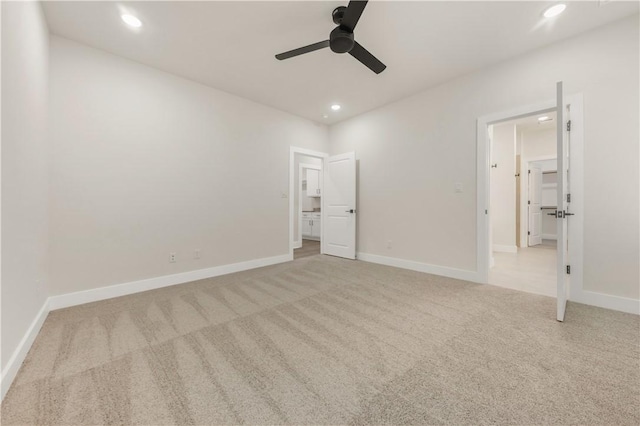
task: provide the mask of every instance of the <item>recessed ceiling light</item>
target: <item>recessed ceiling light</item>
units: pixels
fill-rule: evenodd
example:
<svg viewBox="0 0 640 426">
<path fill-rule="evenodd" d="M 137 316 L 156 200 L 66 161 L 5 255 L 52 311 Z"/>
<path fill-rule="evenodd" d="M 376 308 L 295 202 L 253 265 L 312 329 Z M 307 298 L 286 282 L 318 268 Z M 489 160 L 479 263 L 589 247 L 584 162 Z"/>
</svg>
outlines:
<svg viewBox="0 0 640 426">
<path fill-rule="evenodd" d="M 549 120 L 549 117 L 547 116 L 542 116 L 538 118 L 538 121 L 545 121 Z"/>
<path fill-rule="evenodd" d="M 551 18 L 556 16 L 560 14 L 566 9 L 566 5 L 562 3 L 549 7 L 543 14 L 545 18 Z"/>
<path fill-rule="evenodd" d="M 137 28 L 142 26 L 142 22 L 136 17 L 132 15 L 128 14 L 125 14 L 121 15 L 122 20 L 129 26 Z"/>
<path fill-rule="evenodd" d="M 326 119 L 327 118 L 330 116 L 327 114 L 323 114 L 322 117 Z"/>
<path fill-rule="evenodd" d="M 333 111 L 337 111 L 341 109 L 341 106 L 337 104 L 333 104 L 332 106 L 331 104 L 331 108 Z"/>
</svg>

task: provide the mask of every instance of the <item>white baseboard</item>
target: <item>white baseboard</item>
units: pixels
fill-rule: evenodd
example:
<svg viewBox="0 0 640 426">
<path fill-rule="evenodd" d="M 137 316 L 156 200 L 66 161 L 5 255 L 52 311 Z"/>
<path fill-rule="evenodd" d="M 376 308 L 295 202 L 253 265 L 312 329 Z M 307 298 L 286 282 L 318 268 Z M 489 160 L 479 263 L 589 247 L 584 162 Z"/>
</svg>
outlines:
<svg viewBox="0 0 640 426">
<path fill-rule="evenodd" d="M 25 359 L 49 312 L 49 299 L 46 299 L 39 311 L 25 334 L 10 358 L 1 374 L 0 383 L 0 389 L 1 395 L 0 400 L 3 400 Z"/>
<path fill-rule="evenodd" d="M 302 246 L 302 240 L 297 240 L 299 241 L 294 241 L 294 245 L 293 243 L 294 249 L 301 248 Z"/>
<path fill-rule="evenodd" d="M 623 312 L 640 315 L 640 300 L 629 298 L 588 291 L 583 290 L 577 294 L 571 294 L 569 300 L 573 302 L 585 304 L 599 307 Z"/>
<path fill-rule="evenodd" d="M 408 260 L 358 252 L 357 257 L 358 260 L 406 269 L 458 279 L 476 282 L 480 282 L 480 280 L 477 272 L 473 271 L 447 267 L 434 265 Z"/>
<path fill-rule="evenodd" d="M 516 253 L 518 249 L 516 245 L 502 245 L 494 244 L 493 247 L 493 251 L 495 252 Z"/>
<path fill-rule="evenodd" d="M 102 287 L 94 289 L 49 297 L 45 302 L 9 360 L 6 367 L 2 372 L 0 381 L 1 399 L 5 396 L 17 374 L 25 358 L 50 311 L 82 304 L 131 294 L 164 287 L 252 269 L 281 263 L 293 260 L 290 254 L 258 259 L 175 274 L 142 280 Z"/>
<path fill-rule="evenodd" d="M 49 310 L 55 310 L 68 307 L 112 298 L 184 283 L 213 277 L 281 263 L 293 260 L 290 254 L 258 259 L 186 272 L 108 286 L 77 292 L 49 297 Z"/>
<path fill-rule="evenodd" d="M 553 240 L 557 240 L 557 235 L 555 234 L 541 234 L 541 238 L 544 239 Z"/>
</svg>

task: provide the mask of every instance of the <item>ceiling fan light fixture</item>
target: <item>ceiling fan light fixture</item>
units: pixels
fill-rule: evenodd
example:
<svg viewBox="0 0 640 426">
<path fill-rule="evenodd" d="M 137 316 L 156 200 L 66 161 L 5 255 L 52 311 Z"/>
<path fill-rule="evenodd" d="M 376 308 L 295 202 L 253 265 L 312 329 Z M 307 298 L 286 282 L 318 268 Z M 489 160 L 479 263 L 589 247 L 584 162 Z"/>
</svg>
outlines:
<svg viewBox="0 0 640 426">
<path fill-rule="evenodd" d="M 295 49 L 275 55 L 277 60 L 284 60 L 312 52 L 329 47 L 332 52 L 340 54 L 347 53 L 360 62 L 376 74 L 379 74 L 387 68 L 384 64 L 354 39 L 354 30 L 369 0 L 351 0 L 347 7 L 343 6 L 337 7 L 332 13 L 332 17 L 333 21 L 337 26 L 330 32 L 329 39 Z"/>
<path fill-rule="evenodd" d="M 121 14 L 121 19 L 128 25 L 135 28 L 138 28 L 142 26 L 142 22 L 136 17 L 132 15 L 128 14 Z"/>
<path fill-rule="evenodd" d="M 562 3 L 559 3 L 546 9 L 543 15 L 544 15 L 545 18 L 551 18 L 557 16 L 563 12 L 566 8 L 566 4 Z"/>
<path fill-rule="evenodd" d="M 337 104 L 332 104 L 330 108 L 334 111 L 337 111 L 341 109 L 341 105 Z"/>
</svg>

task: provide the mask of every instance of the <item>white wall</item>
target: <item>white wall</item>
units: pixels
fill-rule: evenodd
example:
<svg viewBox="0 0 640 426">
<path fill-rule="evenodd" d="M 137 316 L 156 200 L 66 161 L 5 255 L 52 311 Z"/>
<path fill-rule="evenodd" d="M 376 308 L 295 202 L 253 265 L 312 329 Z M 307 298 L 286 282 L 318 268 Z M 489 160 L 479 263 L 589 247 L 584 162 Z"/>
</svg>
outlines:
<svg viewBox="0 0 640 426">
<path fill-rule="evenodd" d="M 500 124 L 494 126 L 491 142 L 491 165 L 498 165 L 490 169 L 490 195 L 492 239 L 492 245 L 496 251 L 516 251 L 516 177 L 515 157 L 516 143 L 516 124 Z"/>
<path fill-rule="evenodd" d="M 556 129 L 555 128 L 540 130 L 526 130 L 521 132 L 521 142 L 522 140 L 521 157 L 528 160 L 542 157 L 557 156 L 556 135 Z"/>
<path fill-rule="evenodd" d="M 49 51 L 48 29 L 39 2 L 2 2 L 2 158 L 1 162 L 2 224 L 2 245 L 1 360 L 3 376 L 7 373 L 8 362 L 42 307 L 47 297 L 48 241 L 48 158 L 47 129 L 48 71 Z M 3 393 L 7 389 L 3 383 Z"/>
<path fill-rule="evenodd" d="M 640 298 L 639 201 L 639 38 L 637 15 L 475 73 L 454 80 L 333 126 L 330 130 L 332 154 L 355 150 L 359 163 L 359 252 L 368 253 L 472 271 L 476 269 L 476 123 L 478 117 L 555 99 L 555 82 L 564 80 L 566 94 L 580 93 L 584 95 L 585 130 L 584 165 L 584 289 L 636 299 Z M 463 183 L 464 193 L 454 193 L 455 182 Z M 387 240 L 393 240 L 392 249 L 385 248 Z M 616 200 L 617 208 L 611 209 L 611 200 Z"/>
<path fill-rule="evenodd" d="M 220 265 L 287 254 L 289 249 L 288 199 L 281 197 L 289 188 L 289 145 L 327 152 L 328 132 L 326 127 L 56 36 L 51 39 L 51 97 L 50 104 L 52 151 L 51 196 L 51 294 L 54 295 Z M 177 263 L 168 263 L 169 252 L 177 252 Z M 193 260 L 194 249 L 202 250 L 202 259 Z"/>
</svg>

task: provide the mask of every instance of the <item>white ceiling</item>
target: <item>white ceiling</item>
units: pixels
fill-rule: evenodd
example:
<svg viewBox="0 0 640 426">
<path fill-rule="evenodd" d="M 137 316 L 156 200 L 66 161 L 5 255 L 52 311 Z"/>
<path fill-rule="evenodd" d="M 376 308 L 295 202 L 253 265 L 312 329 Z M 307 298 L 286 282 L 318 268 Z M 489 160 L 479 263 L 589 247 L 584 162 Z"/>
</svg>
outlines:
<svg viewBox="0 0 640 426">
<path fill-rule="evenodd" d="M 334 123 L 399 99 L 464 74 L 638 12 L 639 2 L 610 1 L 600 7 L 600 1 L 570 2 L 564 14 L 552 20 L 542 19 L 542 11 L 556 2 L 495 2 L 487 1 L 459 2 L 393 2 L 373 1 L 369 3 L 355 31 L 356 39 L 389 67 L 379 75 L 374 74 L 349 55 L 337 55 L 326 49 L 283 61 L 275 60 L 275 54 L 326 39 L 333 28 L 331 13 L 336 6 L 346 5 L 348 1 L 292 2 L 151 2 L 71 2 L 49 1 L 42 4 L 52 33 L 71 39 L 318 122 Z M 124 25 L 119 17 L 123 9 L 142 19 L 143 26 L 138 32 Z M 337 102 L 343 106 L 342 110 L 333 113 L 328 106 Z"/>
</svg>

